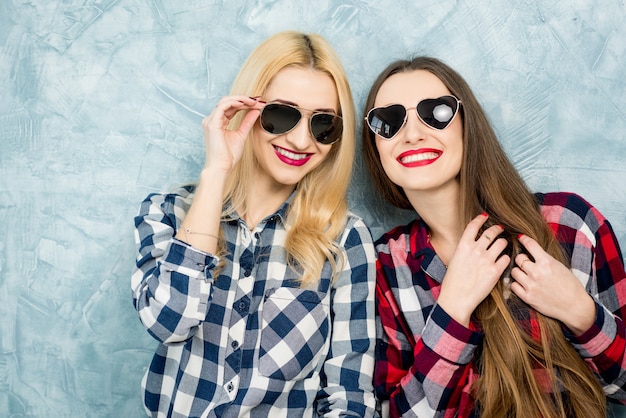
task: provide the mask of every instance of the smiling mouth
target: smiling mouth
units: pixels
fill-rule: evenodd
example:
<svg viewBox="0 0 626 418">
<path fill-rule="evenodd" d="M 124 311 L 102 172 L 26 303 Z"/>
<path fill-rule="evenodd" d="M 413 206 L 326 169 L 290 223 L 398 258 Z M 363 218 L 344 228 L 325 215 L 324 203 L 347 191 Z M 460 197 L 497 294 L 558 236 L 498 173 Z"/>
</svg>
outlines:
<svg viewBox="0 0 626 418">
<path fill-rule="evenodd" d="M 315 154 L 311 153 L 298 153 L 273 145 L 277 158 L 285 164 L 289 166 L 296 167 L 304 166 L 312 157 Z"/>
<path fill-rule="evenodd" d="M 295 153 L 286 149 L 276 146 L 274 146 L 275 149 L 277 153 L 291 160 L 298 161 L 303 160 L 309 157 L 311 155 L 307 153 Z"/>
<path fill-rule="evenodd" d="M 418 162 L 430 160 L 433 160 L 439 157 L 439 154 L 435 152 L 423 152 L 425 153 L 411 154 L 406 156 L 400 159 L 400 162 L 404 164 L 408 164 Z"/>
</svg>

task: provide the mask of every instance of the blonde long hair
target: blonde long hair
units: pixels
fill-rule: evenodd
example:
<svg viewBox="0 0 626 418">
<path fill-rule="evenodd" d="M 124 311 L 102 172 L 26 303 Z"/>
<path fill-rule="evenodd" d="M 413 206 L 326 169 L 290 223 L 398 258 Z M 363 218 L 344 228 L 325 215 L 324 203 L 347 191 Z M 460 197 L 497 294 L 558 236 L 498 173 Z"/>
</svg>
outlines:
<svg viewBox="0 0 626 418">
<path fill-rule="evenodd" d="M 336 241 L 345 226 L 348 209 L 346 199 L 351 176 L 355 150 L 355 108 L 349 84 L 340 60 L 329 43 L 318 34 L 306 34 L 294 31 L 285 31 L 272 36 L 260 44 L 247 59 L 233 83 L 231 94 L 253 96 L 262 96 L 275 75 L 285 67 L 309 68 L 329 74 L 335 84 L 339 101 L 339 112 L 343 120 L 343 131 L 341 139 L 334 144 L 324 161 L 299 182 L 287 216 L 286 250 L 290 265 L 303 271 L 301 286 L 306 287 L 315 284 L 319 278 L 325 261 L 329 261 L 333 271 L 333 278 L 337 273 L 339 264 L 343 259 L 342 252 Z M 245 200 L 257 161 L 253 152 L 252 137 L 244 145 L 242 158 L 235 167 L 226 185 L 223 201 L 228 202 L 230 208 L 243 208 L 242 217 L 246 210 Z M 233 120 L 231 126 L 239 126 L 244 115 L 240 113 Z"/>
<path fill-rule="evenodd" d="M 472 391 L 482 418 L 523 417 L 563 418 L 568 417 L 589 418 L 606 416 L 606 401 L 602 386 L 564 336 L 560 322 L 540 314 L 513 294 L 506 301 L 504 280 L 500 280 L 489 296 L 478 307 L 475 314 L 485 334 L 481 353 L 478 359 L 480 376 Z M 372 108 L 378 91 L 386 79 L 399 72 L 426 70 L 437 76 L 462 103 L 460 114 L 463 120 L 463 160 L 459 176 L 461 192 L 461 213 L 465 224 L 485 210 L 490 216 L 489 225 L 498 224 L 504 226 L 509 244 L 508 251 L 512 262 L 501 278 L 509 276 L 514 257 L 523 250 L 517 239 L 519 232 L 532 237 L 551 255 L 565 264 L 569 263 L 556 239 L 541 214 L 536 200 L 504 152 L 485 114 L 465 80 L 457 73 L 439 60 L 428 57 L 417 57 L 410 61 L 400 60 L 389 65 L 374 82 L 366 102 L 365 113 Z M 413 209 L 404 191 L 387 177 L 381 164 L 374 136 L 364 123 L 362 135 L 365 160 L 377 188 L 389 202 L 400 208 Z M 524 312 L 536 315 L 540 329 L 539 341 L 534 340 L 516 321 L 513 312 Z M 552 398 L 532 371 L 537 363 L 544 367 L 549 379 Z"/>
</svg>

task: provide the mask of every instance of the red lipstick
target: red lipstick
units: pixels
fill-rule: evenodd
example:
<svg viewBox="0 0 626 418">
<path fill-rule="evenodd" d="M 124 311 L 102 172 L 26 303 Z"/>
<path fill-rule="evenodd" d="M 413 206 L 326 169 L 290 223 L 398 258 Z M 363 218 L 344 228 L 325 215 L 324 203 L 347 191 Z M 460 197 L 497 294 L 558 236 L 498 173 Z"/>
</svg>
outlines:
<svg viewBox="0 0 626 418">
<path fill-rule="evenodd" d="M 416 167 L 428 165 L 434 163 L 442 154 L 441 150 L 425 148 L 414 150 L 409 150 L 404 152 L 399 155 L 396 159 L 400 164 L 406 167 Z"/>
</svg>

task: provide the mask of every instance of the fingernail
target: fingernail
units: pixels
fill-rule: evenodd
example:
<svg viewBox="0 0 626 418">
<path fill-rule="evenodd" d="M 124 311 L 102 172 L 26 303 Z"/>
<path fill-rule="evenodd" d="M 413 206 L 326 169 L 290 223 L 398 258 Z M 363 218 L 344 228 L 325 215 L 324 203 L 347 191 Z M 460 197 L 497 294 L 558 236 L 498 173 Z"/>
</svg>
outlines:
<svg viewBox="0 0 626 418">
<path fill-rule="evenodd" d="M 482 212 L 481 215 L 486 217 L 489 215 L 485 212 Z"/>
<path fill-rule="evenodd" d="M 525 234 L 519 233 L 521 234 L 518 234 L 517 239 L 518 237 L 518 240 Z"/>
</svg>

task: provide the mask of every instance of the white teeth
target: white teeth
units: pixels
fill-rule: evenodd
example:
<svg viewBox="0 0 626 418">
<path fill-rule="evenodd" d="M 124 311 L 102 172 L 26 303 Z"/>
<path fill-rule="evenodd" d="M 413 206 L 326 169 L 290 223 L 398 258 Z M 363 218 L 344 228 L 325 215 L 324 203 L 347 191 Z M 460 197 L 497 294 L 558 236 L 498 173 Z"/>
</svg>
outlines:
<svg viewBox="0 0 626 418">
<path fill-rule="evenodd" d="M 307 158 L 308 154 L 297 154 L 289 151 L 285 149 L 279 147 L 275 147 L 278 153 L 290 159 L 295 160 L 301 160 Z"/>
<path fill-rule="evenodd" d="M 410 163 L 420 161 L 428 160 L 437 158 L 439 154 L 434 152 L 425 152 L 427 153 L 411 154 L 401 159 L 402 163 Z"/>
</svg>

